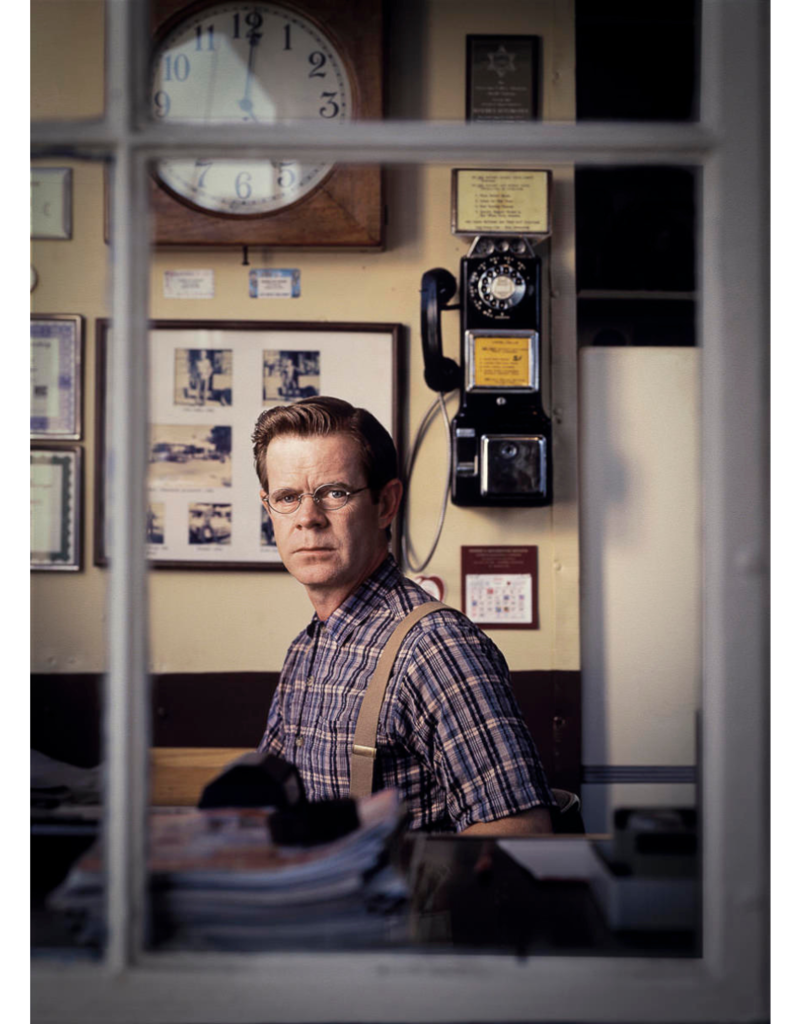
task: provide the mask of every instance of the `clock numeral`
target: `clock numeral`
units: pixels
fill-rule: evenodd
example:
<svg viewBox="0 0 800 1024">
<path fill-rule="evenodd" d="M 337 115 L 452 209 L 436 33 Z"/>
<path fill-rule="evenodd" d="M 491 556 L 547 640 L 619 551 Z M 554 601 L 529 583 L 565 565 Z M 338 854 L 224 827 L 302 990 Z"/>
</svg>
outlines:
<svg viewBox="0 0 800 1024">
<path fill-rule="evenodd" d="M 206 49 L 209 51 L 214 51 L 214 26 L 212 24 L 208 26 L 206 35 L 207 41 Z M 203 45 L 203 30 L 202 26 L 196 26 L 196 50 L 202 52 L 204 48 Z"/>
<path fill-rule="evenodd" d="M 296 178 L 296 173 L 291 168 L 283 167 L 281 169 L 277 179 L 277 183 L 278 187 L 285 189 L 291 188 L 295 184 Z"/>
<path fill-rule="evenodd" d="M 284 50 L 291 50 L 291 25 L 287 24 L 284 28 L 285 41 L 284 46 Z"/>
<path fill-rule="evenodd" d="M 162 90 L 155 93 L 154 98 L 155 110 L 156 116 L 163 118 L 168 115 L 170 108 L 170 96 L 164 91 Z"/>
<path fill-rule="evenodd" d="M 322 92 L 320 98 L 326 100 L 326 104 L 319 109 L 320 116 L 327 118 L 334 118 L 339 114 L 340 106 L 333 100 L 338 94 L 335 92 Z"/>
<path fill-rule="evenodd" d="M 240 199 L 246 200 L 252 195 L 252 189 L 250 184 L 251 178 L 251 174 L 246 171 L 242 171 L 237 176 L 235 182 L 235 187 L 237 195 Z"/>
<path fill-rule="evenodd" d="M 314 51 L 309 55 L 308 60 L 312 66 L 312 70 L 309 74 L 308 78 L 315 77 L 325 77 L 327 74 L 320 69 L 326 64 L 326 55 L 320 51 Z"/>
<path fill-rule="evenodd" d="M 256 44 L 260 38 L 260 34 L 257 30 L 263 25 L 263 16 L 257 11 L 250 11 L 245 18 L 245 23 L 250 29 L 245 33 L 245 37 Z M 240 39 L 240 13 L 238 12 L 233 15 L 234 29 L 232 39 Z"/>
<path fill-rule="evenodd" d="M 166 54 L 164 58 L 164 81 L 172 81 L 173 72 L 176 81 L 183 82 L 188 78 L 190 71 L 190 63 L 185 54 L 179 54 L 173 59 L 171 54 Z"/>
<path fill-rule="evenodd" d="M 204 181 L 209 169 L 212 165 L 212 161 L 208 160 L 202 160 L 198 159 L 195 163 L 195 168 L 203 168 L 197 180 L 197 188 L 200 189 L 204 188 Z"/>
</svg>

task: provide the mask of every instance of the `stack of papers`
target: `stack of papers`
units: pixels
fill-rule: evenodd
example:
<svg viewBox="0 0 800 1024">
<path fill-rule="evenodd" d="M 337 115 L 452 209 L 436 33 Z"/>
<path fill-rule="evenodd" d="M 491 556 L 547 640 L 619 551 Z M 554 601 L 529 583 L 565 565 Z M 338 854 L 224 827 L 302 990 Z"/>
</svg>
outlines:
<svg viewBox="0 0 800 1024">
<path fill-rule="evenodd" d="M 392 862 L 393 838 L 398 834 L 403 810 L 396 791 L 386 790 L 358 801 L 360 828 L 333 842 L 313 847 L 278 847 L 271 841 L 267 824 L 269 809 L 232 809 L 154 808 L 150 815 L 149 846 L 151 944 L 161 948 L 203 950 L 259 950 L 292 947 L 310 949 L 371 946 L 380 941 L 399 942 L 406 937 L 408 888 Z M 80 927 L 82 941 L 101 945 L 104 935 L 104 882 L 102 841 L 98 841 L 77 863 L 49 901 L 50 906 L 69 915 Z"/>
<path fill-rule="evenodd" d="M 92 768 L 82 768 L 56 760 L 32 748 L 30 754 L 30 773 L 31 807 L 50 809 L 63 804 L 76 805 L 99 804 L 101 795 L 101 770 L 99 766 Z"/>
</svg>

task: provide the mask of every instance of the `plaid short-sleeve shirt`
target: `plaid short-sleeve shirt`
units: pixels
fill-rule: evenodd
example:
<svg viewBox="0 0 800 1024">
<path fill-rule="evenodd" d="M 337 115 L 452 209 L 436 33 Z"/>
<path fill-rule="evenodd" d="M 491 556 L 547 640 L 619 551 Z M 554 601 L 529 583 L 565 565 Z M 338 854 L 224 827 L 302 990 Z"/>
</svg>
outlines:
<svg viewBox="0 0 800 1024">
<path fill-rule="evenodd" d="M 460 831 L 476 822 L 491 821 L 537 807 L 556 806 L 536 749 L 513 694 L 505 659 L 491 640 L 465 617 L 446 609 L 429 614 L 413 627 L 401 646 L 386 691 L 378 725 L 375 789 L 399 788 L 410 812 L 409 828 L 430 831 Z M 311 801 L 348 796 L 351 750 L 361 701 L 380 654 L 398 622 L 415 607 L 432 599 L 425 591 L 401 574 L 391 555 L 323 624 L 316 616 L 289 647 L 260 747 L 296 765 Z"/>
</svg>

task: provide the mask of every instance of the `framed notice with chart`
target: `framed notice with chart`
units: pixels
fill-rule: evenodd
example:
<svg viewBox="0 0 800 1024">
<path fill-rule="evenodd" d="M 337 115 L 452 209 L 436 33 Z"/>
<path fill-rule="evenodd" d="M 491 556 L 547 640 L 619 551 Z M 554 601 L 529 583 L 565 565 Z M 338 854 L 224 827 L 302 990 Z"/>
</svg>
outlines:
<svg viewBox="0 0 800 1024">
<path fill-rule="evenodd" d="M 465 614 L 479 626 L 494 629 L 539 629 L 538 602 L 538 550 L 536 546 L 511 546 L 495 545 L 491 546 L 461 546 L 462 608 Z"/>
</svg>

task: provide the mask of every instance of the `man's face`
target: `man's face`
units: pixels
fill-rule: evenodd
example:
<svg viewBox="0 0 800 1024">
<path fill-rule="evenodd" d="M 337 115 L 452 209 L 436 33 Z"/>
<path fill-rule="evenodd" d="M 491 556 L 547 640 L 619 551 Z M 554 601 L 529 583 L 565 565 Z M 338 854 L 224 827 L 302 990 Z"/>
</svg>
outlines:
<svg viewBox="0 0 800 1024">
<path fill-rule="evenodd" d="M 394 493 L 401 485 L 396 481 L 386 487 L 376 504 L 369 490 L 351 496 L 347 505 L 338 510 L 324 511 L 308 496 L 304 497 L 299 508 L 294 513 L 282 514 L 270 510 L 278 550 L 288 571 L 312 592 L 341 594 L 341 601 L 351 592 L 381 563 L 387 552 L 385 529 L 395 515 L 399 494 L 394 500 Z M 324 437 L 281 436 L 270 443 L 265 457 L 270 496 L 284 490 L 308 494 L 323 484 L 338 484 L 348 490 L 357 490 L 367 483 L 357 443 L 344 433 Z"/>
</svg>

